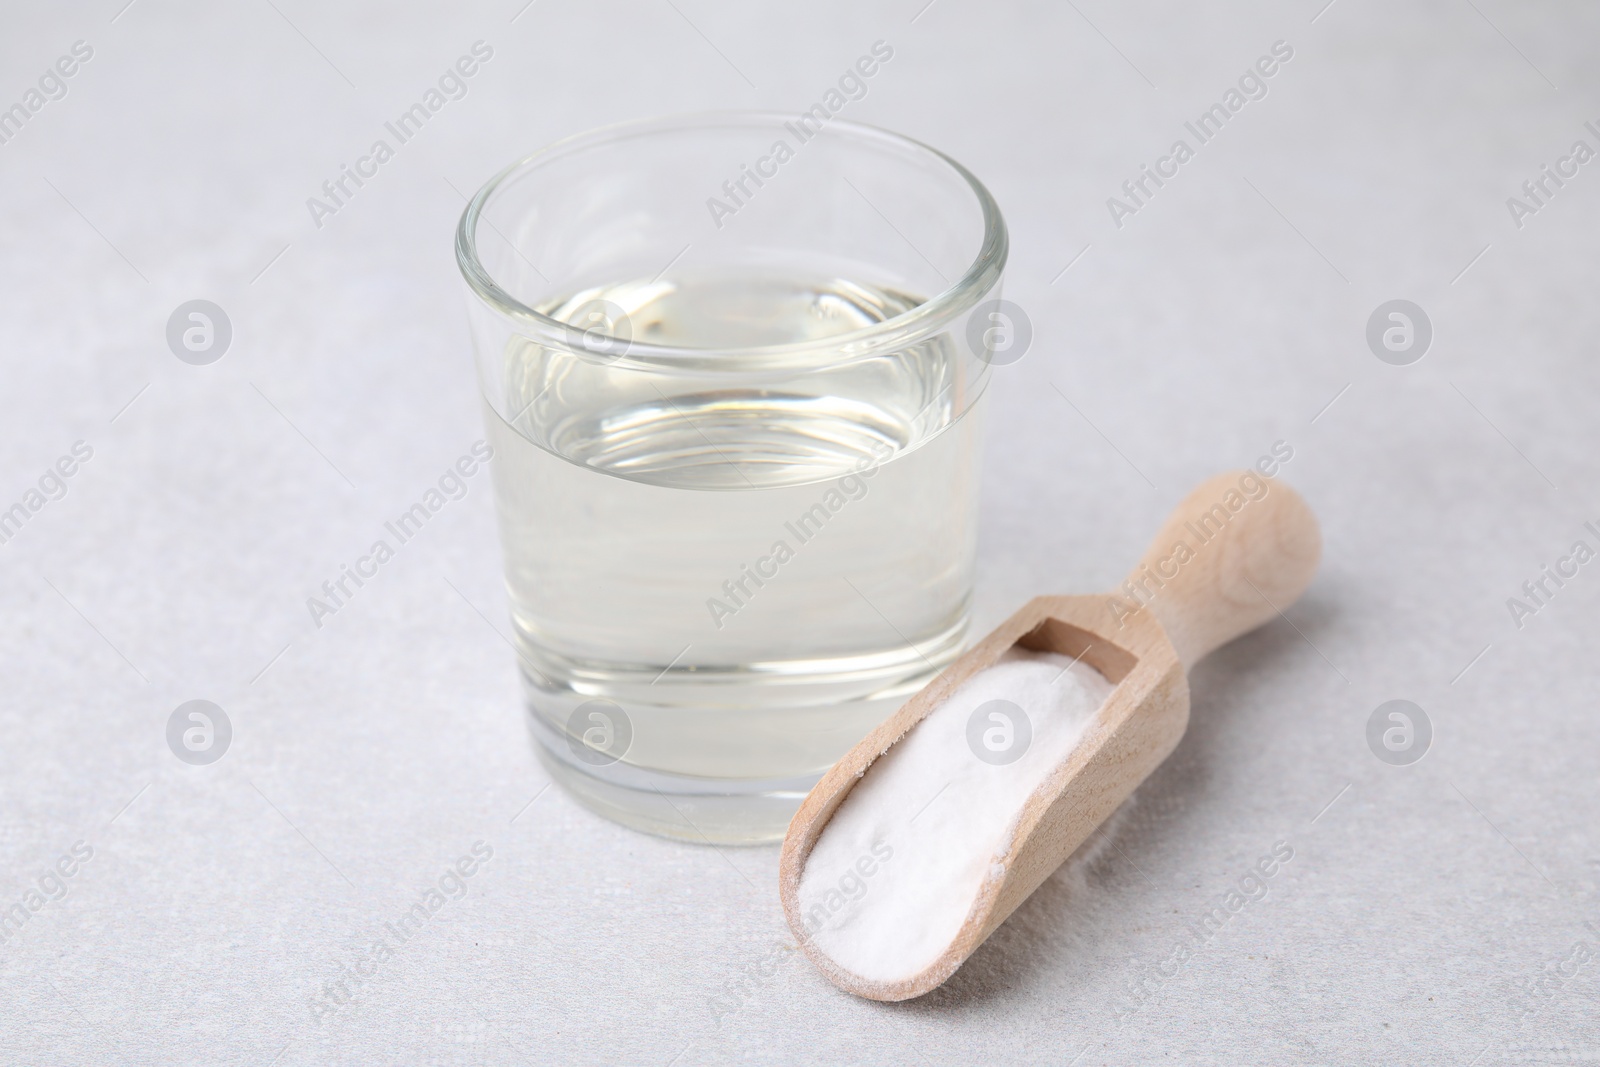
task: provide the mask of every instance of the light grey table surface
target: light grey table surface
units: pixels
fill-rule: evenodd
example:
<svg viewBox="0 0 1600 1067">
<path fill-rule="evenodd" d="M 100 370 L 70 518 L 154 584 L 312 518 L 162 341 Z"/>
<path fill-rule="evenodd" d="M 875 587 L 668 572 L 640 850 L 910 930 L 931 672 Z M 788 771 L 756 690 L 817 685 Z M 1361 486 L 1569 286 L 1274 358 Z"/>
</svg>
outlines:
<svg viewBox="0 0 1600 1067">
<path fill-rule="evenodd" d="M 7 1064 L 770 1063 L 1572 1063 L 1600 1059 L 1596 636 L 1600 565 L 1589 563 L 1521 621 L 1506 604 L 1597 525 L 1596 217 L 1600 162 L 1587 163 L 1520 220 L 1506 202 L 1600 125 L 1599 14 L 1576 4 L 1481 1 L 1001 5 L 952 0 L 762 6 L 694 0 L 425 4 L 95 2 L 7 7 L 0 23 L 0 108 L 16 103 L 79 40 L 93 56 L 0 147 L 0 506 L 11 507 L 79 440 L 93 455 L 0 551 L 0 909 L 23 903 L 61 856 L 93 851 L 0 946 L 0 1061 Z M 1036 592 L 1098 592 L 1118 580 L 1171 505 L 1200 478 L 1289 442 L 1284 474 L 1324 523 L 1326 561 L 1305 600 L 1196 670 L 1190 733 L 1116 823 L 1095 861 L 1061 871 L 938 993 L 893 1007 L 836 992 L 796 951 L 777 904 L 775 848 L 711 850 L 645 837 L 598 819 L 546 784 L 518 709 L 489 486 L 478 479 L 336 617 L 314 629 L 304 601 L 482 434 L 451 232 L 466 194 L 509 160 L 558 137 L 624 118 L 713 107 L 805 108 L 879 38 L 896 51 L 850 114 L 933 143 L 977 170 L 1004 207 L 1014 240 L 1006 292 L 1033 320 L 1033 349 L 992 383 L 975 626 L 982 632 Z M 478 39 L 494 50 L 468 88 L 319 228 L 305 203 Z M 1280 39 L 1294 58 L 1134 215 L 1115 226 L 1107 202 Z M 493 857 L 342 1006 L 326 990 L 476 842 Z M 164 324 L 177 305 L 199 297 L 225 308 L 235 335 L 220 363 L 190 367 L 167 351 Z M 224 707 L 236 733 L 221 762 L 188 767 L 167 750 L 168 715 L 196 697 Z M 1395 297 L 1425 308 L 1436 335 L 1420 363 L 1380 363 L 1364 339 L 1369 314 Z M 1420 763 L 1390 767 L 1368 750 L 1368 716 L 1400 697 L 1424 707 L 1435 735 Z M 1279 842 L 1294 855 L 1216 935 L 1197 943 L 1189 928 Z"/>
</svg>

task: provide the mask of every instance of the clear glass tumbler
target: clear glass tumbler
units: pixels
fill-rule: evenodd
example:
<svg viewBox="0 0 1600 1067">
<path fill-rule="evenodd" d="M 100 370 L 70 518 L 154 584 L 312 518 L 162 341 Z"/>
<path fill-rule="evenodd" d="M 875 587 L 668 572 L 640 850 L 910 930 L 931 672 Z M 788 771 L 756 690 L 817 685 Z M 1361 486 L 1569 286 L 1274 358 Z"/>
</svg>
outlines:
<svg viewBox="0 0 1600 1067">
<path fill-rule="evenodd" d="M 686 840 L 747 844 L 779 839 L 799 801 L 828 766 L 957 654 L 966 635 L 974 558 L 982 404 L 991 361 L 992 312 L 1008 250 L 1006 230 L 993 198 L 963 166 L 923 144 L 871 127 L 808 116 L 723 112 L 630 123 L 566 139 L 512 165 L 488 182 L 466 207 L 457 234 L 489 430 L 510 603 L 530 719 L 545 766 L 582 803 L 627 825 Z"/>
</svg>

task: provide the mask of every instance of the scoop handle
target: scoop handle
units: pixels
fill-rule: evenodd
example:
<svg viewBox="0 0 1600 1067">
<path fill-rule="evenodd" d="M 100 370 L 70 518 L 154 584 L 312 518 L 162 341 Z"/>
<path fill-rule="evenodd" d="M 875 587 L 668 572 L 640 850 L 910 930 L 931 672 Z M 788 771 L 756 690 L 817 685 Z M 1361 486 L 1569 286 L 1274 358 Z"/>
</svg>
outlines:
<svg viewBox="0 0 1600 1067">
<path fill-rule="evenodd" d="M 1117 594 L 1125 610 L 1148 609 L 1155 615 L 1187 670 L 1214 649 L 1272 619 L 1294 602 L 1311 582 L 1321 554 L 1321 537 L 1318 523 L 1302 497 L 1280 479 L 1265 477 L 1253 469 L 1221 473 L 1198 486 L 1177 506 Z"/>
</svg>

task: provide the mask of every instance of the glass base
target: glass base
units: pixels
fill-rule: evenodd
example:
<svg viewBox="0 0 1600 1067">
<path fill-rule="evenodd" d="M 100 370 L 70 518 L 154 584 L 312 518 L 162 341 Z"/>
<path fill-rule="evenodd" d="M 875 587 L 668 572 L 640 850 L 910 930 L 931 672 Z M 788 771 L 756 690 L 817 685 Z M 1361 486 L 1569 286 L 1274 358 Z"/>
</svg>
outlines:
<svg viewBox="0 0 1600 1067">
<path fill-rule="evenodd" d="M 712 780 L 689 778 L 646 771 L 620 763 L 595 768 L 567 759 L 545 742 L 536 715 L 530 716 L 540 761 L 556 782 L 585 807 L 624 826 L 662 837 L 698 844 L 727 845 L 760 845 L 781 842 L 793 815 L 820 775 L 780 781 Z"/>
<path fill-rule="evenodd" d="M 758 845 L 781 841 L 796 810 L 829 766 L 921 688 L 959 652 L 967 625 L 965 612 L 924 642 L 828 661 L 788 661 L 766 664 L 768 670 L 634 667 L 564 661 L 528 641 L 521 642 L 524 707 L 541 762 L 567 792 L 591 810 L 631 828 L 676 840 L 711 845 Z M 550 684 L 552 674 L 566 684 Z"/>
</svg>

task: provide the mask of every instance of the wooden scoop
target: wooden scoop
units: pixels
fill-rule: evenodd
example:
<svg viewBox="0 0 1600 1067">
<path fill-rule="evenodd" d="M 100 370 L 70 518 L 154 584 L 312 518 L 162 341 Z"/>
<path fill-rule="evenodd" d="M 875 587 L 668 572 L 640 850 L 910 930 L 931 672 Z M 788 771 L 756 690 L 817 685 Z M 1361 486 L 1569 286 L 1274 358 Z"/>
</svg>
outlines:
<svg viewBox="0 0 1600 1067">
<path fill-rule="evenodd" d="M 788 924 L 812 962 L 836 985 L 850 993 L 883 1002 L 922 996 L 942 984 L 1176 747 L 1187 725 L 1189 710 L 1188 670 L 1210 651 L 1268 621 L 1294 601 L 1310 583 L 1321 552 L 1318 523 L 1301 497 L 1286 485 L 1246 470 L 1217 475 L 1193 491 L 1173 512 L 1119 593 L 1095 596 L 1047 596 L 1034 599 L 952 664 L 841 759 L 813 788 L 789 825 L 780 856 L 780 892 Z M 996 850 L 994 863 L 955 939 L 931 965 L 915 976 L 895 982 L 871 981 L 845 969 L 815 946 L 805 930 L 799 900 L 802 869 L 833 813 L 871 765 L 972 675 L 992 664 L 1013 645 L 1080 658 L 1100 671 L 1115 687 L 1072 751 L 1025 803 L 1009 843 Z"/>
</svg>

